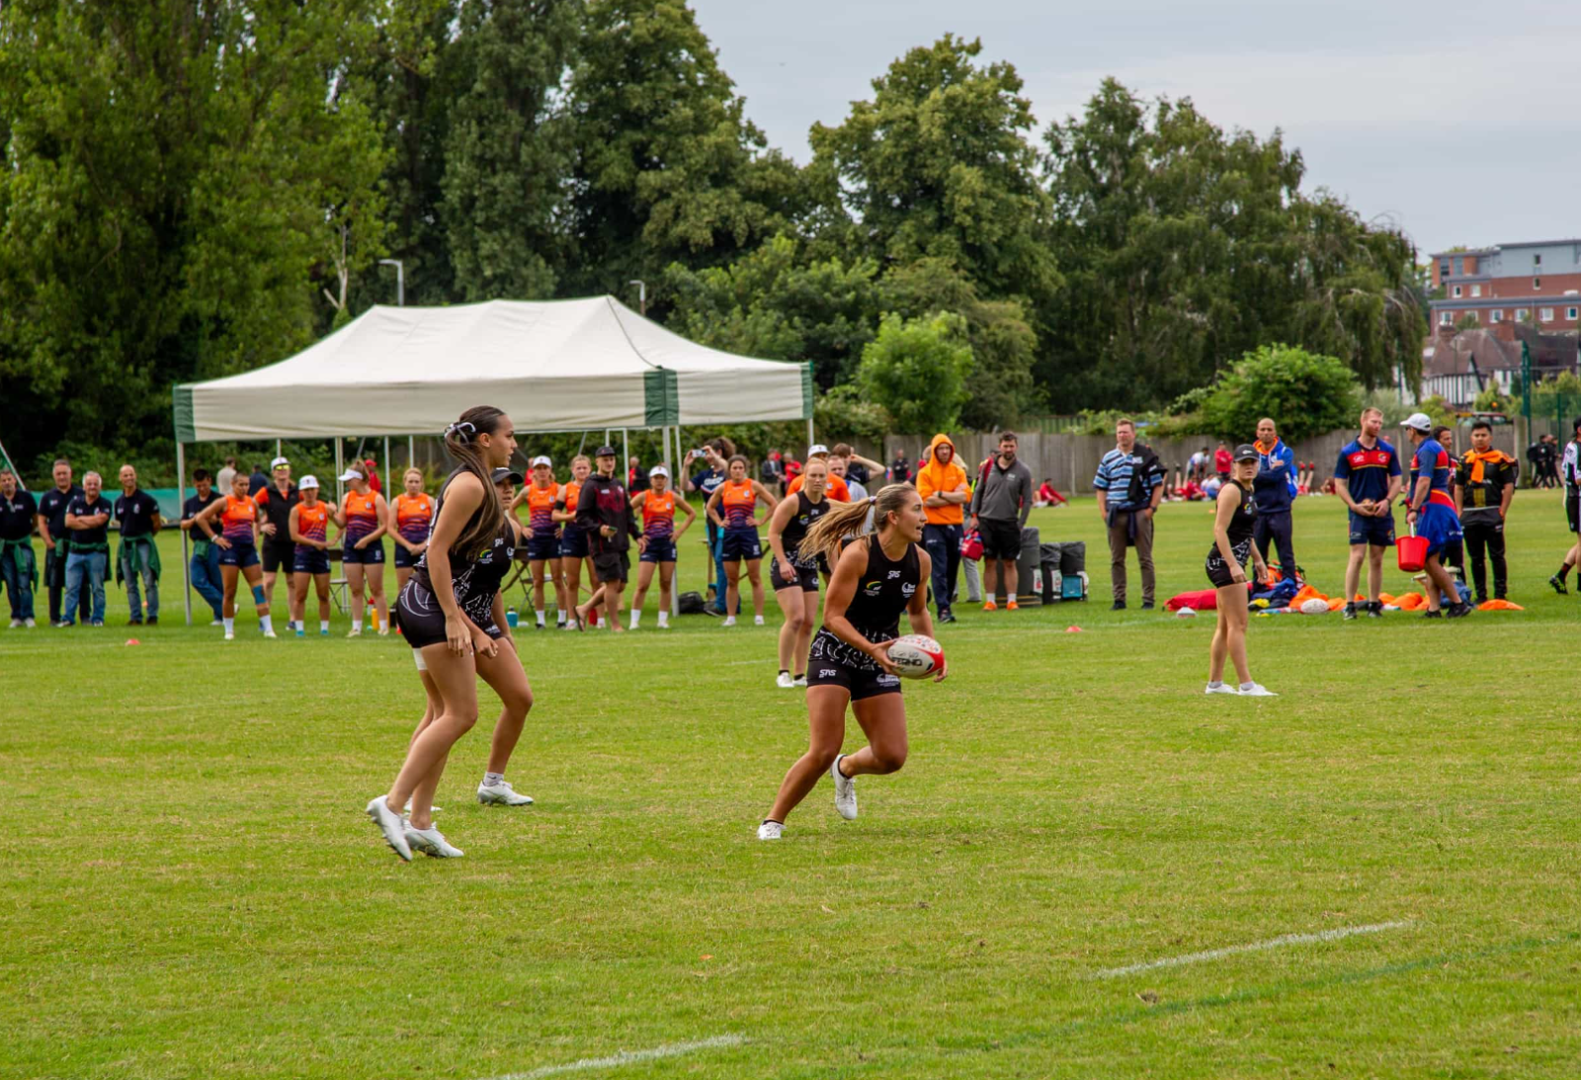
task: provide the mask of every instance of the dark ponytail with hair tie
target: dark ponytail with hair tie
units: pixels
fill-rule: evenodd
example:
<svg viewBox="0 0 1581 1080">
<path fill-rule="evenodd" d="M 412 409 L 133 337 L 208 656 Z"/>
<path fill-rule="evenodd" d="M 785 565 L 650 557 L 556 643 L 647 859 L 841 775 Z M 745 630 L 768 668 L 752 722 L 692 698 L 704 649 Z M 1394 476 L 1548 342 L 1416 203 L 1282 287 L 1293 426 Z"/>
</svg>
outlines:
<svg viewBox="0 0 1581 1080">
<path fill-rule="evenodd" d="M 490 471 L 476 445 L 476 436 L 495 433 L 505 415 L 502 410 L 489 406 L 478 406 L 467 410 L 460 418 L 445 429 L 444 439 L 447 452 L 466 471 L 477 477 L 483 488 L 484 498 L 477 514 L 470 524 L 464 527 L 453 543 L 451 550 L 472 561 L 488 549 L 503 527 L 505 511 L 494 488 Z"/>
</svg>

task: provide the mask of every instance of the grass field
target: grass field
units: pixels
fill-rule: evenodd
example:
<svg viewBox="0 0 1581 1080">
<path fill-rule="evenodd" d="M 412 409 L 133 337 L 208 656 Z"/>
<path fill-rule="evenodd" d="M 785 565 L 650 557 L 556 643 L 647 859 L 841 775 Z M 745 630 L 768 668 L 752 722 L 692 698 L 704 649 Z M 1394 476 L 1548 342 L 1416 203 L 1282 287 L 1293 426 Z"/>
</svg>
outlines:
<svg viewBox="0 0 1581 1080">
<path fill-rule="evenodd" d="M 901 774 L 860 781 L 861 818 L 842 822 L 823 783 L 770 845 L 753 836 L 786 767 L 806 745 L 802 692 L 775 689 L 774 632 L 689 616 L 675 630 L 608 637 L 517 631 L 537 700 L 509 776 L 538 803 L 523 811 L 479 807 L 471 797 L 485 759 L 490 711 L 451 756 L 438 823 L 467 858 L 399 863 L 361 813 L 388 786 L 423 702 L 406 645 L 383 638 L 261 641 L 245 604 L 235 644 L 179 623 L 179 556 L 167 551 L 165 621 L 130 648 L 114 589 L 108 629 L 0 631 L 7 701 L 0 740 L 5 826 L 0 832 L 0 1076 L 9 1077 L 895 1077 L 1574 1077 L 1581 1073 L 1579 596 L 1556 597 L 1544 582 L 1570 542 L 1556 495 L 1521 492 L 1511 518 L 1512 596 L 1529 610 L 1431 624 L 1404 613 L 1345 625 L 1337 615 L 1253 620 L 1252 671 L 1282 697 L 1235 702 L 1202 696 L 1212 620 L 1107 610 L 1107 559 L 1093 502 L 1035 515 L 1046 539 L 1087 539 L 1093 601 L 991 616 L 968 608 L 941 635 L 953 663 L 947 683 L 907 686 L 913 752 Z M 1169 505 L 1159 515 L 1160 598 L 1202 586 L 1209 508 Z M 1320 589 L 1340 591 L 1345 529 L 1334 498 L 1297 506 L 1297 554 Z M 685 543 L 683 581 L 697 587 L 701 547 Z M 1190 962 L 1112 973 L 1203 952 Z M 1391 567 L 1386 590 L 1410 584 Z"/>
</svg>

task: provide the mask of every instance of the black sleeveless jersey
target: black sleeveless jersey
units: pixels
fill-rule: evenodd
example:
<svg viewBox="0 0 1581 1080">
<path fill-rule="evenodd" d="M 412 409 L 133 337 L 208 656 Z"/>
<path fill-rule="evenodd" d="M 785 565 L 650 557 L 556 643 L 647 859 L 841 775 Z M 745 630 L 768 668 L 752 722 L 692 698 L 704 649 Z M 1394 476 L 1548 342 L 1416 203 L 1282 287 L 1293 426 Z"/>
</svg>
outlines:
<svg viewBox="0 0 1581 1080">
<path fill-rule="evenodd" d="M 491 544 L 474 560 L 453 551 L 447 553 L 456 604 L 476 624 L 483 628 L 491 624 L 493 601 L 511 568 L 515 554 L 516 536 L 508 514 Z M 433 589 L 428 563 L 434 549 L 430 547 L 422 555 L 414 571 L 413 580 L 432 595 Z M 458 468 L 447 478 L 436 501 L 433 520 L 437 523 L 449 484 L 464 470 Z M 475 523 L 481 513 L 481 507 L 469 520 L 463 530 Z M 484 497 L 497 497 L 490 488 Z"/>
<path fill-rule="evenodd" d="M 900 560 L 889 560 L 875 533 L 858 542 L 867 543 L 867 567 L 859 580 L 855 595 L 846 610 L 846 618 L 862 636 L 873 642 L 894 638 L 899 635 L 899 620 L 921 584 L 920 561 L 916 544 L 909 544 Z"/>
<path fill-rule="evenodd" d="M 782 531 L 782 543 L 787 556 L 793 564 L 803 568 L 812 568 L 815 562 L 812 558 L 802 559 L 799 554 L 799 547 L 811 525 L 827 511 L 830 505 L 827 497 L 816 503 L 812 502 L 803 490 L 796 493 L 798 504 L 795 513 Z"/>
<path fill-rule="evenodd" d="M 1239 490 L 1239 504 L 1226 530 L 1228 539 L 1232 548 L 1238 550 L 1253 539 L 1256 512 L 1251 490 L 1238 481 L 1232 480 L 1227 482 Z M 1216 541 L 1210 549 L 1210 556 L 1218 552 Z"/>
</svg>

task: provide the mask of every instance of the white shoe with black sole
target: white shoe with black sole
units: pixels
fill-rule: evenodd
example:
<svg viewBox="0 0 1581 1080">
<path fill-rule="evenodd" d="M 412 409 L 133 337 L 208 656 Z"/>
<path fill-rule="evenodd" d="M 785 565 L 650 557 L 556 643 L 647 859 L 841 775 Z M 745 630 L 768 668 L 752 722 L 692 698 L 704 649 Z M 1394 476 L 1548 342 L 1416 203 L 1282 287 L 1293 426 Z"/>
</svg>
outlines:
<svg viewBox="0 0 1581 1080">
<path fill-rule="evenodd" d="M 767 820 L 760 824 L 757 831 L 757 839 L 762 840 L 778 840 L 782 838 L 784 828 L 783 823 Z"/>
<path fill-rule="evenodd" d="M 405 838 L 411 849 L 436 858 L 463 858 L 464 852 L 450 844 L 443 836 L 436 827 L 431 826 L 424 830 L 418 830 L 407 823 L 404 832 Z"/>
<path fill-rule="evenodd" d="M 514 791 L 509 781 L 503 780 L 493 785 L 480 783 L 477 793 L 478 802 L 485 805 L 494 804 L 510 806 L 520 806 L 531 805 L 535 802 L 531 797 Z"/>
<path fill-rule="evenodd" d="M 830 773 L 834 780 L 835 788 L 835 808 L 845 820 L 854 820 L 859 815 L 854 788 L 855 778 L 843 776 L 840 770 L 840 763 L 845 755 L 838 755 L 831 767 Z"/>
</svg>

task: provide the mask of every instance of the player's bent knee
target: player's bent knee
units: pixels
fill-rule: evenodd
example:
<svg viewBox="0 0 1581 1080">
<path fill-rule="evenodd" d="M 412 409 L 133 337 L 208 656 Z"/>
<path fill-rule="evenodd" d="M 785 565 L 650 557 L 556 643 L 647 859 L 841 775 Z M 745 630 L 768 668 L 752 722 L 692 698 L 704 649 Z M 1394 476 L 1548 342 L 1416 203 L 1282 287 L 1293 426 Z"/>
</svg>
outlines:
<svg viewBox="0 0 1581 1080">
<path fill-rule="evenodd" d="M 886 774 L 898 771 L 904 766 L 907 758 L 907 749 L 903 747 L 892 749 L 873 749 L 874 762 L 882 772 Z"/>
<path fill-rule="evenodd" d="M 820 771 L 827 771 L 833 764 L 840 752 L 838 747 L 815 746 L 809 749 L 807 756 Z"/>
</svg>

